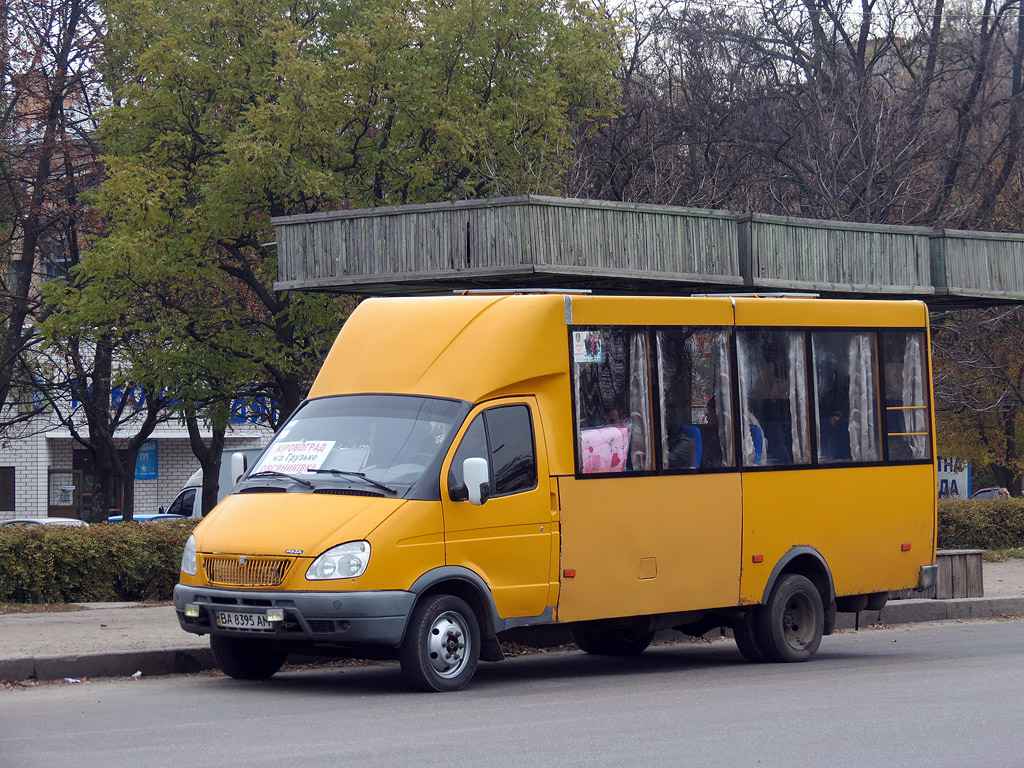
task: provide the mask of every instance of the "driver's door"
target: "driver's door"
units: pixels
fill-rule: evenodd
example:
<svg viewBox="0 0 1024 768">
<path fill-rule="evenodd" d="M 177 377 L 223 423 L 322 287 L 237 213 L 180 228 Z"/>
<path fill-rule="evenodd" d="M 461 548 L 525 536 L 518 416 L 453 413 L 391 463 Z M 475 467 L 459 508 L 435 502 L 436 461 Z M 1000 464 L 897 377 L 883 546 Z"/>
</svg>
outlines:
<svg viewBox="0 0 1024 768">
<path fill-rule="evenodd" d="M 516 398 L 490 402 L 475 409 L 455 441 L 453 450 L 443 466 L 442 499 L 445 529 L 446 563 L 471 569 L 481 576 L 491 589 L 499 614 L 504 617 L 541 615 L 546 607 L 550 578 L 552 518 L 546 455 L 537 434 L 538 414 L 533 398 Z M 485 458 L 489 463 L 489 498 L 477 507 L 466 500 L 462 472 L 464 459 L 472 457 Z"/>
</svg>

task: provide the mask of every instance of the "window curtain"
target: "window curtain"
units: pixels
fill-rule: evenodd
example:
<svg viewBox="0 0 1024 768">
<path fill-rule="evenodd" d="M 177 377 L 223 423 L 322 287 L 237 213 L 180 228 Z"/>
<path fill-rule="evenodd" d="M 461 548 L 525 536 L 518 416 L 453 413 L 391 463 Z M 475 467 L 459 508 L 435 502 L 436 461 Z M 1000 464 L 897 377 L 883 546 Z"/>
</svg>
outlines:
<svg viewBox="0 0 1024 768">
<path fill-rule="evenodd" d="M 630 448 L 631 466 L 634 471 L 647 471 L 653 469 L 653 457 L 651 451 L 651 399 L 646 334 L 639 332 L 632 334 L 630 349 L 629 399 L 630 421 Z"/>
<path fill-rule="evenodd" d="M 715 333 L 711 349 L 713 369 L 715 377 L 713 388 L 718 415 L 718 437 L 722 452 L 723 466 L 730 466 L 734 464 L 733 448 L 730 369 L 728 334 L 724 332 Z M 747 434 L 746 441 L 750 441 L 749 429 L 744 429 Z M 753 458 L 753 446 L 751 442 L 750 455 Z"/>
<path fill-rule="evenodd" d="M 749 388 L 754 380 L 756 361 L 750 359 L 754 353 L 752 344 L 747 336 L 740 334 L 737 339 L 738 353 L 738 373 L 740 389 L 741 429 L 741 452 L 744 466 L 754 466 L 755 448 L 751 431 L 753 420 L 750 401 Z"/>
<path fill-rule="evenodd" d="M 793 463 L 798 464 L 808 463 L 810 454 L 809 449 L 809 436 L 807 390 L 804 337 L 802 333 L 793 332 L 788 334 L 788 377 Z"/>
<path fill-rule="evenodd" d="M 909 333 L 907 337 L 903 365 L 903 385 L 902 396 L 904 408 L 906 431 L 911 434 L 907 437 L 913 459 L 927 458 L 929 454 L 927 440 L 926 412 L 923 406 L 925 402 L 925 386 L 923 362 L 922 335 L 917 333 Z"/>
<path fill-rule="evenodd" d="M 879 458 L 878 422 L 877 401 L 874 390 L 874 357 L 872 339 L 869 334 L 854 334 L 850 340 L 848 352 L 848 368 L 850 380 L 849 397 L 849 421 L 848 428 L 850 440 L 851 457 L 852 461 L 873 461 Z"/>
</svg>

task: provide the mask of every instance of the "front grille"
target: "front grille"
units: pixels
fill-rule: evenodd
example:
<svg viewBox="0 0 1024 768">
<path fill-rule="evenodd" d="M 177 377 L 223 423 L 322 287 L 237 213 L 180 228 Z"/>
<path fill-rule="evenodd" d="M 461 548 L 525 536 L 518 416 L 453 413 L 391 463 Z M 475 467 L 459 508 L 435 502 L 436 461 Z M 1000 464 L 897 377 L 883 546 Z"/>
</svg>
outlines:
<svg viewBox="0 0 1024 768">
<path fill-rule="evenodd" d="M 203 557 L 203 567 L 209 583 L 219 586 L 264 587 L 278 586 L 282 583 L 292 561 L 287 558 L 248 556 L 243 557 L 237 556 L 216 555 Z"/>
</svg>

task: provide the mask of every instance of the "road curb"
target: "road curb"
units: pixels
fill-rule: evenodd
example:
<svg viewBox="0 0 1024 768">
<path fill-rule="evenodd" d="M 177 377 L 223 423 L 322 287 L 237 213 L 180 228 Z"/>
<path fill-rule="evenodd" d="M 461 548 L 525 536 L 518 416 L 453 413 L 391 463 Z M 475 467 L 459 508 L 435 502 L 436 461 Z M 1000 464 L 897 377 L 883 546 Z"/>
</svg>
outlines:
<svg viewBox="0 0 1024 768">
<path fill-rule="evenodd" d="M 145 676 L 192 673 L 215 668 L 209 648 L 190 648 L 101 652 L 50 657 L 14 656 L 0 659 L 0 681 L 79 679 L 105 677 L 128 677 L 138 672 Z M 948 600 L 920 599 L 891 601 L 880 611 L 863 611 L 859 614 L 842 613 L 837 615 L 836 629 L 853 629 L 858 626 L 866 627 L 876 622 L 893 625 L 936 621 L 987 618 L 1002 615 L 1024 615 L 1024 596 L 952 599 Z M 678 632 L 664 632 L 662 640 L 678 639 Z"/>
<path fill-rule="evenodd" d="M 32 679 L 43 681 L 56 680 L 67 678 L 78 680 L 85 678 L 108 677 L 125 677 L 140 673 L 145 676 L 192 673 L 215 667 L 209 648 L 189 648 L 140 651 L 102 652 L 51 657 L 19 657 L 0 659 L 0 681 L 12 681 Z"/>
<path fill-rule="evenodd" d="M 836 629 L 851 629 L 857 626 L 866 626 L 877 622 L 892 625 L 933 621 L 985 618 L 1001 615 L 1024 615 L 1024 596 L 1008 596 L 1004 597 L 993 597 L 963 598 L 943 600 L 929 599 L 892 600 L 880 611 L 863 611 L 858 614 L 837 613 Z"/>
</svg>

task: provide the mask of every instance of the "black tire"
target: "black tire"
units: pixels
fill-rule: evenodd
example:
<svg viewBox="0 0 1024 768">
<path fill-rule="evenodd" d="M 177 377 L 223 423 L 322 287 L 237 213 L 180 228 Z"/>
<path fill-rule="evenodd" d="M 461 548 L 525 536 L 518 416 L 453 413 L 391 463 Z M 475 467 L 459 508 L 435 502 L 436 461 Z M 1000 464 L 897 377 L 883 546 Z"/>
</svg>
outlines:
<svg viewBox="0 0 1024 768">
<path fill-rule="evenodd" d="M 579 629 L 572 632 L 573 639 L 581 650 L 591 654 L 619 656 L 626 656 L 639 655 L 649 646 L 654 636 L 654 632 L 645 632 L 639 633 L 621 629 Z"/>
<path fill-rule="evenodd" d="M 733 629 L 734 637 L 739 651 L 747 660 L 753 663 L 761 663 L 766 661 L 765 655 L 759 644 L 757 633 L 758 616 L 762 609 L 762 606 L 755 606 L 746 610 L 742 618 Z"/>
<path fill-rule="evenodd" d="M 814 584 L 803 575 L 787 574 L 780 578 L 774 587 L 768 600 L 757 615 L 756 624 L 758 644 L 766 659 L 773 662 L 801 662 L 810 660 L 818 649 L 823 634 L 824 622 L 824 611 L 821 596 Z"/>
<path fill-rule="evenodd" d="M 225 674 L 233 678 L 251 680 L 266 679 L 274 675 L 282 666 L 288 655 L 265 641 L 229 637 L 218 635 L 210 635 L 212 657 L 219 669 Z"/>
<path fill-rule="evenodd" d="M 424 598 L 414 610 L 398 653 L 401 667 L 408 680 L 418 689 L 429 692 L 445 692 L 461 690 L 470 682 L 477 668 L 481 645 L 478 621 L 472 609 L 461 599 L 450 595 L 435 595 Z"/>
<path fill-rule="evenodd" d="M 589 654 L 600 654 L 601 652 L 592 630 L 584 629 L 578 629 L 571 632 L 572 639 L 581 650 Z"/>
</svg>

